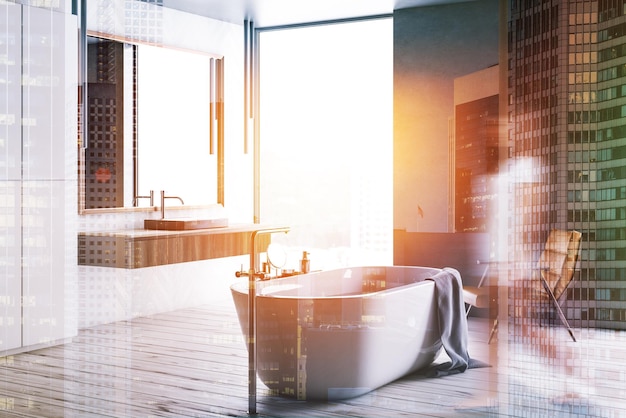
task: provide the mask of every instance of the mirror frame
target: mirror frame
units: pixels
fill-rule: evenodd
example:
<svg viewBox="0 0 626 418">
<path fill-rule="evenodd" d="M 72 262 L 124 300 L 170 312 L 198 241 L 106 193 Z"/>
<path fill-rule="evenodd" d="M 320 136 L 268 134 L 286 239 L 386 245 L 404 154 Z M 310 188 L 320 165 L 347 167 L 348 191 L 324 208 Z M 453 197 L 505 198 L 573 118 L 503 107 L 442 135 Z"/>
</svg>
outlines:
<svg viewBox="0 0 626 418">
<path fill-rule="evenodd" d="M 210 72 L 215 84 L 214 98 L 211 98 L 211 115 L 211 124 L 215 123 L 215 138 L 210 137 L 210 148 L 217 153 L 217 171 L 216 175 L 217 187 L 217 202 L 207 202 L 206 206 L 217 204 L 224 205 L 224 75 L 224 56 L 203 51 L 182 48 L 165 44 L 157 44 L 126 37 L 96 31 L 86 30 L 86 24 L 81 24 L 79 48 L 78 119 L 78 136 L 77 140 L 78 148 L 78 211 L 79 215 L 106 213 L 139 212 L 152 212 L 160 209 L 159 201 L 155 201 L 153 206 L 123 206 L 107 208 L 86 208 L 86 157 L 85 153 L 88 146 L 89 139 L 87 91 L 88 78 L 87 47 L 87 37 L 95 37 L 123 43 L 138 45 L 145 45 L 172 49 L 205 55 L 215 60 L 215 70 Z M 138 183 L 133 179 L 133 188 Z M 214 130 L 212 126 L 210 132 L 212 137 Z M 133 162 L 134 172 L 137 165 Z M 133 177 L 138 173 L 133 172 Z"/>
</svg>

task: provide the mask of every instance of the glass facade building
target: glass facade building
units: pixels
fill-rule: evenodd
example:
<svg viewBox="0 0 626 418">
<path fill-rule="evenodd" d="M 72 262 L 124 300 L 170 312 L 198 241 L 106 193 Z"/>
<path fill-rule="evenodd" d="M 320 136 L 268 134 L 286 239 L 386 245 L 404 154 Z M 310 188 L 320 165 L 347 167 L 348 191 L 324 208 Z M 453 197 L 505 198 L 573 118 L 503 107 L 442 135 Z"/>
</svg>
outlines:
<svg viewBox="0 0 626 418">
<path fill-rule="evenodd" d="M 486 232 L 491 230 L 491 221 L 496 214 L 495 209 L 497 191 L 493 180 L 498 173 L 499 161 L 499 122 L 498 109 L 499 95 L 492 95 L 456 105 L 455 110 L 455 124 L 456 128 L 455 141 L 455 216 L 454 223 L 456 232 Z"/>
<path fill-rule="evenodd" d="M 533 267 L 551 229 L 574 229 L 583 233 L 578 267 L 563 306 L 566 316 L 573 326 L 625 329 L 626 323 L 626 171 L 626 2 L 622 0 L 580 1 L 512 0 L 510 4 L 508 27 L 508 63 L 509 141 L 512 174 L 511 203 L 514 209 L 509 219 L 509 228 L 513 234 L 509 257 L 515 263 L 509 279 L 521 280 L 523 272 Z M 523 301 L 513 296 L 509 301 L 509 311 L 516 317 L 523 317 Z"/>
</svg>

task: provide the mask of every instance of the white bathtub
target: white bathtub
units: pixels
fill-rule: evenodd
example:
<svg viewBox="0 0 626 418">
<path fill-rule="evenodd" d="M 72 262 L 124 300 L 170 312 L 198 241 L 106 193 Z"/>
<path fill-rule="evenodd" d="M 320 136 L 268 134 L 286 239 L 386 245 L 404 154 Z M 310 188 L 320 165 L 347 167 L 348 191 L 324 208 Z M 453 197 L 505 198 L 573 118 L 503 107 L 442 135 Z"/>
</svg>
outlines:
<svg viewBox="0 0 626 418">
<path fill-rule="evenodd" d="M 321 400 L 343 399 L 361 395 L 426 366 L 432 363 L 441 349 L 433 281 L 423 280 L 436 274 L 440 269 L 420 267 L 356 267 L 305 274 L 257 283 L 257 323 L 256 338 L 258 375 L 272 394 L 300 399 Z M 230 286 L 244 337 L 248 335 L 248 281 Z"/>
</svg>

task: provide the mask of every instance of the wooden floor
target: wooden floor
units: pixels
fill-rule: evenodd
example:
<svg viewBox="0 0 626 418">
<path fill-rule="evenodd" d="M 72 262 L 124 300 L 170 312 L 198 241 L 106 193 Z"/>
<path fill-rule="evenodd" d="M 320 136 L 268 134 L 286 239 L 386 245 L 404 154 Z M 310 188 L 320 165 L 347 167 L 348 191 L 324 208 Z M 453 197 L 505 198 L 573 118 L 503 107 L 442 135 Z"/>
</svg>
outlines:
<svg viewBox="0 0 626 418">
<path fill-rule="evenodd" d="M 182 417 L 247 416 L 247 354 L 234 309 L 228 302 L 222 305 L 181 310 L 82 330 L 73 342 L 0 359 L 0 417 Z M 576 330 L 579 342 L 571 342 L 564 328 L 556 327 L 543 330 L 556 345 L 543 348 L 534 343 L 522 344 L 501 340 L 487 344 L 489 325 L 486 319 L 470 318 L 470 356 L 489 363 L 492 367 L 471 369 L 462 374 L 438 378 L 413 374 L 359 397 L 339 402 L 317 403 L 292 400 L 268 396 L 259 381 L 257 412 L 259 416 L 284 417 L 384 417 L 407 416 L 441 417 L 526 416 L 530 417 L 579 416 L 626 417 L 626 335 L 622 332 L 594 330 Z M 528 337 L 543 342 L 542 335 L 534 334 Z M 502 325 L 500 335 L 508 330 Z"/>
</svg>

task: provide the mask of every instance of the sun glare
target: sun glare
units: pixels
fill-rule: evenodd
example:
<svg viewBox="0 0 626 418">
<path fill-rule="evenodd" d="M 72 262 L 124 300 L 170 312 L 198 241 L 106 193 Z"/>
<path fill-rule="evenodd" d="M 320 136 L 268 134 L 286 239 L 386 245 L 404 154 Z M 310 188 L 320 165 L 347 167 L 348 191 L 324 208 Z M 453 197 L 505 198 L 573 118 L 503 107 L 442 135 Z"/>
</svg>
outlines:
<svg viewBox="0 0 626 418">
<path fill-rule="evenodd" d="M 287 223 L 293 231 L 282 238 L 295 253 L 304 250 L 311 252 L 312 268 L 329 268 L 361 263 L 392 264 L 393 58 L 392 19 L 378 19 L 366 21 L 263 32 L 260 37 L 261 159 L 261 221 Z"/>
</svg>

